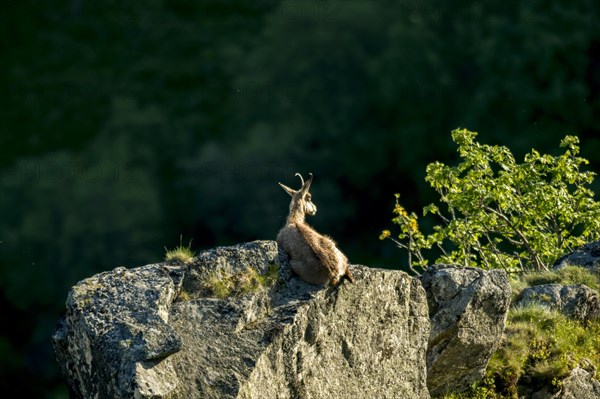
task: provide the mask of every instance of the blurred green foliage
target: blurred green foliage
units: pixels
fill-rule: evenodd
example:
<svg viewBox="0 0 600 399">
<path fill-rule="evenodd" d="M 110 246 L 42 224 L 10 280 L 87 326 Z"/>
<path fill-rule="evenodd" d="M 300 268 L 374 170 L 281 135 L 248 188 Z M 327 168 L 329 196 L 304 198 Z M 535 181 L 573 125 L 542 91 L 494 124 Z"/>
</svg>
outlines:
<svg viewBox="0 0 600 399">
<path fill-rule="evenodd" d="M 352 262 L 401 268 L 406 266 L 393 247 L 379 244 L 376 231 L 386 222 L 390 193 L 401 192 L 409 209 L 432 200 L 423 179 L 427 162 L 453 160 L 448 132 L 460 125 L 486 134 L 481 141 L 510 145 L 518 157 L 534 147 L 545 154 L 568 131 L 580 136 L 583 154 L 597 170 L 600 150 L 600 60 L 599 5 L 594 0 L 493 2 L 489 1 L 317 0 L 131 0 L 125 1 L 43 0 L 4 1 L 0 15 L 0 132 L 0 298 L 3 332 L 0 341 L 0 387 L 19 386 L 23 397 L 65 397 L 48 339 L 63 308 L 68 288 L 84 276 L 122 265 L 130 267 L 161 260 L 164 247 L 173 248 L 180 237 L 193 240 L 195 249 L 275 236 L 287 213 L 288 199 L 274 183 L 292 181 L 294 172 L 314 172 L 313 194 L 320 211 L 314 219 L 315 228 L 335 237 Z"/>
</svg>

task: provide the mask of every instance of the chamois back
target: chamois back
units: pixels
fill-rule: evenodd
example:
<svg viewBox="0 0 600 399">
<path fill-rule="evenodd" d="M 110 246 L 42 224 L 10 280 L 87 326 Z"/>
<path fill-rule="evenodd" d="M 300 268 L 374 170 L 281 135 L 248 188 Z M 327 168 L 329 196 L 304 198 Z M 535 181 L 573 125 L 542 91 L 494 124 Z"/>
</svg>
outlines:
<svg viewBox="0 0 600 399">
<path fill-rule="evenodd" d="M 302 185 L 297 191 L 280 183 L 278 184 L 292 197 L 289 208 L 289 214 L 285 225 L 278 233 L 277 242 L 289 256 L 292 270 L 299 275 L 302 280 L 312 284 L 324 284 L 328 282 L 332 285 L 337 285 L 344 277 L 353 282 L 353 277 L 349 270 L 347 258 L 337 247 L 334 241 L 329 237 L 320 234 L 304 221 L 306 215 L 316 215 L 317 207 L 312 201 L 312 197 L 309 191 L 313 178 L 312 173 L 306 182 L 300 174 L 295 173 L 301 179 Z"/>
</svg>

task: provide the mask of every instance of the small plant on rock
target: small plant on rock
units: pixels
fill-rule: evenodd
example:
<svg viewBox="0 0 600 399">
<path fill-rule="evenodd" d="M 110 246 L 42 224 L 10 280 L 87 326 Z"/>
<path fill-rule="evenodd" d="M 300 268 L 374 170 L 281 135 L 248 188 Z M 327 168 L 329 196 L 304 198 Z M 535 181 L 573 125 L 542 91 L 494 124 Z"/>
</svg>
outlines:
<svg viewBox="0 0 600 399">
<path fill-rule="evenodd" d="M 204 296 L 215 297 L 221 299 L 240 296 L 266 288 L 273 286 L 277 279 L 279 274 L 279 266 L 275 264 L 270 264 L 267 270 L 262 274 L 256 269 L 252 267 L 247 267 L 240 271 L 234 273 L 219 269 L 211 271 L 204 276 L 201 283 L 200 289 Z M 184 292 L 184 296 L 180 295 L 180 299 L 184 300 L 188 300 L 193 297 L 188 293 Z"/>
<path fill-rule="evenodd" d="M 189 262 L 194 258 L 195 254 L 191 247 L 191 239 L 187 246 L 182 246 L 182 238 L 180 235 L 180 244 L 175 248 L 171 250 L 167 250 L 165 247 L 166 254 L 165 252 L 165 262 L 178 262 L 185 263 Z"/>
<path fill-rule="evenodd" d="M 436 161 L 427 166 L 426 180 L 440 195 L 439 204 L 431 204 L 423 208 L 423 216 L 430 214 L 438 218 L 439 224 L 435 225 L 430 235 L 420 231 L 417 214 L 408 212 L 399 202 L 400 195 L 396 194 L 393 223 L 399 226 L 400 232 L 396 240 L 388 229 L 381 234 L 380 239 L 392 238 L 399 247 L 407 250 L 410 269 L 427 266 L 425 251 L 437 247 L 441 254 L 436 262 L 487 268 L 501 268 L 511 272 L 530 270 L 547 270 L 550 263 L 576 247 L 600 238 L 600 203 L 595 201 L 593 191 L 589 188 L 596 174 L 580 169 L 589 161 L 579 156 L 579 139 L 574 136 L 567 136 L 560 142 L 565 152 L 560 156 L 543 155 L 535 150 L 526 155 L 522 163 L 518 163 L 507 147 L 484 145 L 475 141 L 476 133 L 463 129 L 452 131 L 453 141 L 457 144 L 461 163 L 452 167 Z"/>
</svg>

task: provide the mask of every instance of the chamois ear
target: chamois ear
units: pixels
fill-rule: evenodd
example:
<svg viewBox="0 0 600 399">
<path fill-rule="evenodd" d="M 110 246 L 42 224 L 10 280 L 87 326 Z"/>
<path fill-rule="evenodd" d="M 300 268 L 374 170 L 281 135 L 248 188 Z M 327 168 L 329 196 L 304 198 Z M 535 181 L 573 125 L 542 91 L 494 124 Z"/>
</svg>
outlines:
<svg viewBox="0 0 600 399">
<path fill-rule="evenodd" d="M 288 187 L 281 183 L 278 183 L 284 190 L 286 192 L 291 196 L 293 196 L 296 192 L 296 191 Z"/>
</svg>

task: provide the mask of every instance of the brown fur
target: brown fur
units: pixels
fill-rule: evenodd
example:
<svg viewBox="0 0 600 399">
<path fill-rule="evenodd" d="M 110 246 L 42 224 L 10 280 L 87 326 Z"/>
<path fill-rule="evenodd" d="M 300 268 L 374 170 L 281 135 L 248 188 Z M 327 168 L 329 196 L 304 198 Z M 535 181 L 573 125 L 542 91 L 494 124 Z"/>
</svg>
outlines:
<svg viewBox="0 0 600 399">
<path fill-rule="evenodd" d="M 278 244 L 288 253 L 292 269 L 305 281 L 312 284 L 324 284 L 328 282 L 335 287 L 344 277 L 351 282 L 355 281 L 349 269 L 347 259 L 343 253 L 337 248 L 335 243 L 330 237 L 321 235 L 305 222 L 305 215 L 315 215 L 317 209 L 312 200 L 309 190 L 312 180 L 312 173 L 305 183 L 300 175 L 296 173 L 302 181 L 302 187 L 296 191 L 280 183 L 280 185 L 292 198 L 290 205 L 290 211 L 285 225 L 278 234 L 277 239 Z"/>
</svg>

